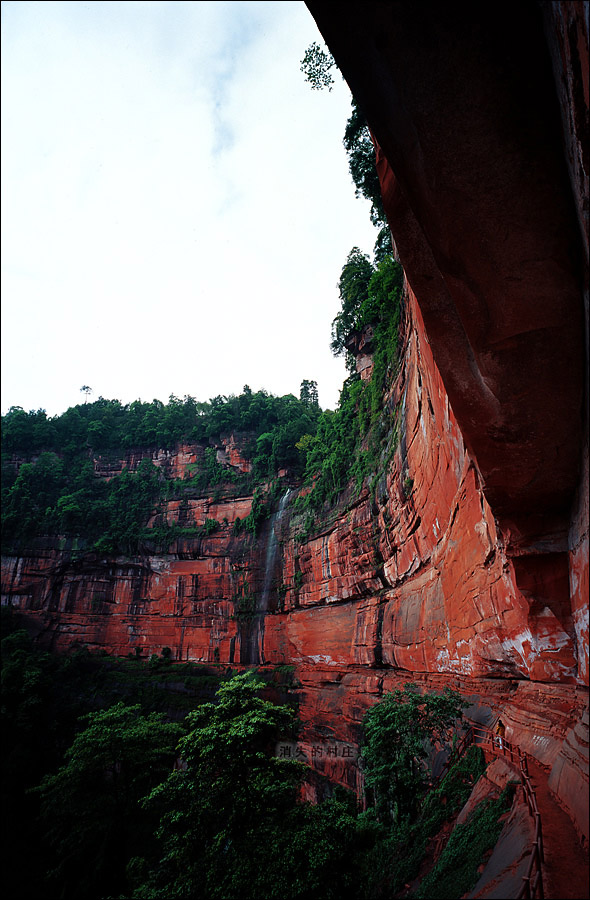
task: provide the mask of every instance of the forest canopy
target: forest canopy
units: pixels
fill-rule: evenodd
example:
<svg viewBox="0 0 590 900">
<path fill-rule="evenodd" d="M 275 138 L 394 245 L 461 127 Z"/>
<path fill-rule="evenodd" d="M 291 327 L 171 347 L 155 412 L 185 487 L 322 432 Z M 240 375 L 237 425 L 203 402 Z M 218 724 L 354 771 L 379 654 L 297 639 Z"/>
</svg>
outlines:
<svg viewBox="0 0 590 900">
<path fill-rule="evenodd" d="M 2 420 L 2 547 L 9 552 L 43 535 L 57 535 L 82 539 L 86 548 L 104 552 L 135 552 L 146 533 L 147 521 L 168 497 L 186 497 L 187 488 L 197 495 L 226 483 L 247 493 L 285 467 L 297 474 L 305 464 L 305 455 L 295 446 L 305 434 L 315 433 L 320 412 L 315 381 L 304 380 L 300 400 L 291 394 L 279 398 L 264 391 L 253 392 L 246 384 L 240 396 L 218 396 L 203 404 L 188 396 L 181 400 L 171 395 L 168 403 L 136 401 L 128 405 L 102 398 L 70 408 L 62 415 L 49 419 L 43 410 L 26 412 L 14 406 Z M 160 449 L 170 450 L 182 442 L 201 445 L 200 461 L 194 465 L 183 482 L 168 479 L 162 469 L 152 464 L 152 453 Z M 240 449 L 251 465 L 251 474 L 245 475 L 230 466 L 223 468 L 216 457 L 223 435 L 241 434 Z M 114 477 L 101 477 L 96 461 L 116 466 Z M 127 451 L 135 451 L 142 459 L 134 469 L 125 462 Z"/>
<path fill-rule="evenodd" d="M 128 404 L 99 397 L 96 401 L 77 405 L 58 416 L 48 418 L 44 409 L 26 412 L 20 407 L 12 407 L 2 419 L 3 449 L 7 452 L 31 455 L 44 451 L 52 451 L 68 456 L 77 454 L 82 446 L 95 451 L 169 447 L 180 441 L 203 442 L 236 431 L 252 431 L 256 436 L 299 418 L 311 420 L 318 412 L 317 383 L 305 380 L 302 384 L 303 399 L 297 399 L 293 394 L 277 397 L 263 390 L 253 393 L 247 384 L 240 395 L 217 396 L 204 403 L 187 394 L 182 400 L 172 394 L 166 404 L 156 398 L 150 402 L 134 401 Z M 316 393 L 309 399 L 314 385 Z"/>
</svg>

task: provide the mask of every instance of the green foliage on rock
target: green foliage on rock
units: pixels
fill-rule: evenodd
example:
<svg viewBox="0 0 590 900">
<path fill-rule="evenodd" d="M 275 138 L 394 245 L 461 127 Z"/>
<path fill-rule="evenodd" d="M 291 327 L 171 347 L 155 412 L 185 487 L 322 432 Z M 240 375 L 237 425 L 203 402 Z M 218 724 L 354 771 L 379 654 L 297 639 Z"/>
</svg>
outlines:
<svg viewBox="0 0 590 900">
<path fill-rule="evenodd" d="M 42 816 L 46 824 L 46 837 L 53 849 L 57 863 L 48 878 L 60 886 L 62 897 L 99 896 L 119 888 L 123 880 L 126 863 L 134 850 L 138 852 L 150 839 L 154 824 L 138 804 L 140 799 L 168 774 L 175 758 L 175 749 L 182 731 L 178 724 L 167 722 L 161 713 L 143 714 L 139 705 L 131 706 L 119 703 L 108 709 L 85 715 L 86 727 L 79 733 L 66 753 L 66 761 L 56 774 L 45 776 L 40 786 Z"/>
<path fill-rule="evenodd" d="M 414 685 L 405 685 L 403 689 L 390 692 L 367 712 L 363 721 L 364 740 L 362 753 L 366 787 L 379 820 L 387 824 L 394 824 L 414 816 L 429 779 L 428 767 L 424 764 L 437 740 L 442 745 L 449 744 L 465 705 L 459 694 L 447 688 L 443 693 L 419 693 Z"/>
<path fill-rule="evenodd" d="M 453 821 L 469 798 L 474 786 L 487 766 L 480 747 L 471 746 L 464 756 L 456 760 L 438 786 L 426 794 L 413 819 L 406 818 L 402 821 L 388 825 L 377 819 L 375 808 L 371 807 L 361 816 L 373 830 L 374 839 L 362 855 L 363 876 L 358 896 L 370 900 L 382 900 L 399 895 L 410 884 L 418 879 L 421 867 L 429 862 L 428 851 L 431 839 L 437 835 L 445 825 Z M 427 897 L 439 897 L 435 890 L 421 895 Z"/>
<path fill-rule="evenodd" d="M 305 480 L 313 489 L 298 503 L 301 508 L 318 511 L 325 503 L 333 503 L 347 485 L 354 484 L 358 492 L 368 475 L 377 477 L 389 460 L 389 455 L 396 439 L 396 421 L 386 404 L 385 391 L 397 371 L 398 357 L 398 341 L 403 275 L 401 268 L 390 255 L 374 266 L 357 248 L 353 248 L 343 269 L 340 284 L 341 308 L 332 325 L 332 349 L 334 353 L 346 355 L 349 372 L 354 369 L 355 358 L 348 348 L 351 339 L 366 326 L 372 327 L 373 372 L 369 381 L 362 381 L 356 371 L 344 382 L 337 411 L 324 411 L 319 418 L 315 435 L 305 435 L 300 444 L 306 455 Z"/>
<path fill-rule="evenodd" d="M 241 523 L 241 527 L 251 533 L 253 537 L 256 537 L 263 522 L 267 519 L 269 514 L 267 505 L 264 500 L 262 492 L 258 488 L 254 494 L 250 513 Z"/>
<path fill-rule="evenodd" d="M 333 800 L 316 807 L 298 802 L 297 793 L 304 767 L 300 763 L 273 755 L 276 740 L 294 735 L 297 723 L 292 709 L 276 705 L 258 696 L 264 685 L 251 670 L 235 677 L 219 689 L 216 703 L 205 704 L 187 717 L 188 732 L 178 746 L 184 764 L 149 794 L 143 805 L 161 817 L 157 835 L 161 848 L 155 862 L 136 858 L 128 869 L 138 878 L 133 896 L 159 898 L 199 896 L 209 898 L 267 897 L 271 898 L 342 897 L 351 883 L 343 864 L 353 845 L 355 833 L 354 807 L 342 800 Z"/>
<path fill-rule="evenodd" d="M 514 789 L 509 784 L 499 797 L 482 802 L 473 812 L 466 823 L 457 825 L 435 866 L 423 880 L 413 896 L 418 900 L 427 900 L 433 896 L 443 900 L 458 900 L 466 895 L 476 884 L 480 874 L 479 867 L 486 853 L 494 847 L 502 830 L 501 818 L 511 804 Z"/>
<path fill-rule="evenodd" d="M 13 895 L 71 897 L 202 898 L 266 897 L 287 900 L 392 897 L 418 876 L 430 838 L 461 809 L 484 766 L 480 749 L 475 747 L 453 765 L 444 780 L 412 810 L 398 769 L 407 753 L 423 754 L 433 739 L 443 737 L 455 702 L 451 695 L 416 695 L 409 686 L 377 703 L 367 715 L 369 737 L 364 746 L 365 772 L 384 779 L 390 772 L 394 793 L 408 812 L 394 820 L 375 806 L 360 814 L 350 794 L 329 788 L 327 798 L 315 805 L 301 802 L 299 788 L 306 766 L 275 755 L 276 740 L 296 738 L 298 723 L 293 706 L 277 706 L 260 694 L 269 684 L 253 670 L 235 677 L 223 668 L 164 662 L 173 652 L 165 647 L 159 662 L 98 657 L 81 650 L 61 658 L 35 649 L 15 619 L 2 645 L 2 798 L 11 826 L 6 843 L 5 883 Z M 445 892 L 463 884 L 463 851 L 468 849 L 471 874 L 494 835 L 497 819 L 482 813 L 447 865 L 442 857 L 432 894 L 425 886 L 419 896 L 461 896 Z M 188 713 L 184 723 L 173 724 L 169 718 Z M 418 793 L 424 777 L 415 772 Z M 374 754 L 367 770 L 368 745 Z M 29 850 L 32 841 L 37 849 L 32 860 Z"/>
<path fill-rule="evenodd" d="M 10 535 L 11 539 L 24 543 L 41 531 L 50 532 L 55 526 L 55 511 L 58 503 L 64 496 L 67 480 L 62 460 L 53 452 L 42 452 L 34 463 L 23 463 L 16 473 L 5 465 L 4 470 L 8 477 L 6 481 L 3 476 L 2 495 L 2 526 L 3 536 Z M 64 510 L 64 515 L 68 514 L 68 510 Z"/>
<path fill-rule="evenodd" d="M 296 445 L 305 434 L 314 434 L 321 411 L 317 403 L 317 384 L 304 380 L 301 400 L 289 395 L 279 398 L 262 391 L 254 393 L 246 385 L 241 396 L 218 397 L 203 405 L 188 396 L 182 401 L 172 395 L 168 404 L 136 402 L 124 407 L 117 401 L 98 400 L 75 407 L 49 421 L 43 411 L 26 413 L 15 407 L 3 418 L 2 493 L 2 546 L 5 553 L 27 550 L 35 539 L 51 534 L 76 541 L 79 548 L 106 554 L 137 553 L 146 539 L 164 546 L 181 533 L 159 523 L 149 534 L 146 528 L 149 518 L 157 514 L 165 500 L 214 489 L 249 492 L 261 482 L 274 478 L 282 467 L 297 473 L 305 465 L 305 456 Z M 168 479 L 165 468 L 151 463 L 154 448 L 172 449 L 180 440 L 210 442 L 184 481 Z M 244 455 L 251 455 L 252 475 L 245 474 L 219 462 L 217 448 L 223 435 L 240 434 Z M 127 467 L 116 473 L 130 448 L 143 457 L 135 472 Z M 116 474 L 101 478 L 101 469 L 108 471 L 111 464 Z M 256 529 L 260 521 L 254 517 L 248 524 Z"/>
<path fill-rule="evenodd" d="M 334 502 L 341 491 L 351 482 L 359 489 L 370 474 L 375 482 L 389 461 L 397 436 L 397 424 L 392 410 L 384 412 L 384 390 L 395 374 L 397 359 L 403 273 L 400 265 L 392 257 L 391 237 L 384 209 L 376 163 L 375 147 L 365 117 L 357 101 L 353 96 L 351 114 L 347 122 L 343 141 L 357 197 L 369 200 L 371 221 L 379 230 L 374 249 L 374 263 L 356 247 L 352 249 L 342 270 L 339 282 L 341 307 L 332 324 L 331 347 L 334 354 L 345 356 L 350 377 L 344 384 L 337 412 L 323 412 L 315 435 L 305 435 L 298 446 L 306 456 L 305 480 L 313 488 L 298 506 L 318 513 L 321 507 Z M 331 88 L 336 63 L 330 53 L 314 43 L 306 51 L 300 68 L 313 89 Z M 360 384 L 355 371 L 354 342 L 366 326 L 373 326 L 373 372 L 369 383 Z"/>
<path fill-rule="evenodd" d="M 309 396 L 301 400 L 290 394 L 279 398 L 263 390 L 253 393 L 247 385 L 241 395 L 216 396 L 204 404 L 187 395 L 183 400 L 171 395 L 167 405 L 156 399 L 150 402 L 137 401 L 124 405 L 117 400 L 107 400 L 101 397 L 96 401 L 72 407 L 59 416 L 48 418 L 44 410 L 25 412 L 21 407 L 12 407 L 2 419 L 2 445 L 4 453 L 32 457 L 48 450 L 68 461 L 82 454 L 119 454 L 127 450 L 170 448 L 180 442 L 219 442 L 221 436 L 237 432 L 249 432 L 254 437 L 302 418 L 308 426 L 319 414 L 316 403 L 309 403 Z M 304 381 L 310 391 L 316 382 Z"/>
<path fill-rule="evenodd" d="M 352 332 L 360 328 L 371 319 L 376 321 L 379 317 L 379 311 L 375 310 L 372 316 L 363 314 L 368 310 L 370 304 L 369 293 L 369 285 L 375 270 L 367 255 L 363 253 L 355 246 L 350 252 L 341 273 L 338 285 L 341 304 L 341 308 L 332 323 L 332 332 L 331 349 L 334 355 L 345 355 L 347 351 L 346 342 Z"/>
<path fill-rule="evenodd" d="M 351 114 L 347 122 L 343 142 L 348 156 L 350 173 L 356 188 L 356 196 L 369 200 L 371 204 L 370 215 L 372 223 L 381 230 L 386 227 L 388 241 L 387 252 L 391 253 L 391 238 L 389 234 L 381 193 L 379 178 L 377 172 L 375 158 L 375 149 L 366 120 L 355 98 L 353 96 Z M 376 252 L 376 257 L 380 258 L 381 254 Z"/>
</svg>

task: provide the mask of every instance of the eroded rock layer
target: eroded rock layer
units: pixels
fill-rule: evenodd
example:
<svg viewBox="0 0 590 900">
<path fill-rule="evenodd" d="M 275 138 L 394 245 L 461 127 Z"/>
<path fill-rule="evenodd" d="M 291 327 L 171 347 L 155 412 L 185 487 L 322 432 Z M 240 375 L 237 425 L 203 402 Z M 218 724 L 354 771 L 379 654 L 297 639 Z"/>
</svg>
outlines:
<svg viewBox="0 0 590 900">
<path fill-rule="evenodd" d="M 558 787 L 574 802 L 576 780 L 566 773 L 581 771 L 571 740 L 562 754 L 560 747 L 583 713 L 587 648 L 568 603 L 567 554 L 550 554 L 545 565 L 545 582 L 555 587 L 547 598 L 518 572 L 482 490 L 477 469 L 464 443 L 431 352 L 414 294 L 407 290 L 404 352 L 400 372 L 385 401 L 396 448 L 373 496 L 366 489 L 346 502 L 322 531 L 302 540 L 295 504 L 298 489 L 287 490 L 257 539 L 234 530 L 235 520 L 249 515 L 252 497 L 206 498 L 169 502 L 152 520 L 200 527 L 213 518 L 220 526 L 209 536 L 177 538 L 167 554 L 148 554 L 128 559 L 108 559 L 47 547 L 25 557 L 3 559 L 4 597 L 20 608 L 50 646 L 63 650 L 75 642 L 125 655 L 138 649 L 144 657 L 170 646 L 173 658 L 225 664 L 294 665 L 307 741 L 319 743 L 314 765 L 355 786 L 358 768 L 346 760 L 319 757 L 326 740 L 357 741 L 363 713 L 379 696 L 411 679 L 434 689 L 450 683 L 470 698 L 486 721 L 501 710 L 510 734 L 548 766 L 559 760 Z M 184 446 L 165 456 L 172 473 L 200 452 Z M 136 466 L 138 460 L 130 458 L 120 463 Z"/>
<path fill-rule="evenodd" d="M 527 17 L 511 8 L 511 34 L 504 21 L 487 29 L 488 4 L 433 4 L 426 30 L 414 4 L 365 3 L 355 29 L 347 19 L 352 9 L 309 3 L 338 62 L 363 105 L 380 146 L 378 160 L 387 214 L 408 279 L 400 369 L 385 398 L 389 457 L 374 492 L 350 493 L 317 531 L 307 534 L 294 504 L 301 489 L 288 482 L 256 541 L 234 524 L 249 514 L 253 497 L 201 495 L 156 511 L 150 523 L 202 527 L 212 518 L 219 524 L 214 533 L 176 539 L 167 552 L 113 559 L 81 554 L 55 540 L 2 564 L 3 596 L 21 609 L 42 640 L 61 650 L 79 641 L 92 648 L 148 656 L 170 646 L 173 658 L 231 665 L 291 665 L 314 766 L 355 787 L 360 773 L 353 761 L 327 753 L 328 740 L 356 742 L 364 711 L 384 693 L 411 680 L 428 690 L 453 685 L 469 699 L 472 718 L 488 723 L 501 713 L 511 739 L 551 770 L 551 785 L 583 835 L 588 833 L 588 470 L 584 404 L 584 308 L 578 232 L 585 211 L 566 194 L 567 172 L 553 128 L 559 104 L 550 104 L 549 124 L 540 120 L 551 67 L 539 44 L 543 32 L 538 15 L 527 33 Z M 183 477 L 203 455 L 203 447 L 184 446 L 151 455 L 172 477 Z M 217 455 L 219 463 L 247 471 L 237 437 L 231 435 Z M 135 469 L 143 454 L 132 454 L 116 463 L 96 460 L 96 474 L 109 478 L 125 465 Z M 366 335 L 357 343 L 363 377 L 371 374 L 370 343 Z M 520 122 L 518 100 L 531 88 L 540 92 Z M 579 46 L 580 21 L 569 27 L 570 48 Z M 520 37 L 527 37 L 535 52 L 523 57 Z M 573 169 L 579 181 L 585 165 L 578 153 Z M 574 155 L 581 144 L 575 133 L 566 146 Z M 524 74 L 517 97 L 509 89 Z"/>
</svg>

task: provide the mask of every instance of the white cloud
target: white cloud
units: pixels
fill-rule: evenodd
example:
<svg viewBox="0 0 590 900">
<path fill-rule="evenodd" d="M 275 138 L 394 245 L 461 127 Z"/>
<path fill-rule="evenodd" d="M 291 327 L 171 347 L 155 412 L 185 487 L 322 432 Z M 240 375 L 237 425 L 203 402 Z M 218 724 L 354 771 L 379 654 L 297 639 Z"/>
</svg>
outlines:
<svg viewBox="0 0 590 900">
<path fill-rule="evenodd" d="M 299 70 L 299 62 L 310 41 L 321 39 L 304 3 L 3 3 L 3 144 L 2 407 L 46 408 L 53 415 L 80 401 L 79 386 L 88 383 L 98 395 L 127 401 L 191 394 L 202 400 L 220 393 L 239 392 L 245 383 L 277 393 L 296 392 L 303 377 L 318 380 L 321 405 L 335 405 L 344 374 L 343 362 L 329 356 L 330 323 L 338 308 L 337 279 L 350 247 L 356 244 L 370 252 L 374 238 L 366 203 L 355 199 L 341 140 L 350 105 L 348 89 L 340 83 L 332 93 L 311 92 Z"/>
</svg>

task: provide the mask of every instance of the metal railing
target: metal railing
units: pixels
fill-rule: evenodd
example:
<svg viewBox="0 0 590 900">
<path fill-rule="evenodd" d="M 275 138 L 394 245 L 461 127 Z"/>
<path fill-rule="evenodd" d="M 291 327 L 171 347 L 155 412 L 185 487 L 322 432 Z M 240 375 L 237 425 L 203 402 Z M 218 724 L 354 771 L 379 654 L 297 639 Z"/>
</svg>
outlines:
<svg viewBox="0 0 590 900">
<path fill-rule="evenodd" d="M 544 861 L 544 851 L 541 818 L 537 803 L 536 794 L 529 775 L 527 755 L 517 746 L 506 740 L 504 736 L 497 735 L 484 726 L 473 724 L 467 730 L 446 767 L 459 756 L 463 754 L 470 744 L 474 743 L 491 753 L 506 760 L 511 767 L 517 770 L 520 777 L 529 813 L 535 821 L 535 834 L 527 872 L 523 879 L 523 885 L 516 900 L 537 898 L 544 900 L 542 865 Z"/>
</svg>

